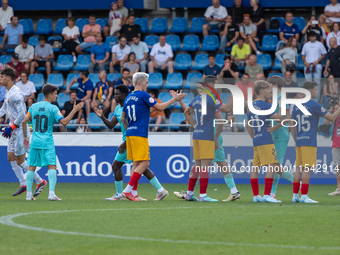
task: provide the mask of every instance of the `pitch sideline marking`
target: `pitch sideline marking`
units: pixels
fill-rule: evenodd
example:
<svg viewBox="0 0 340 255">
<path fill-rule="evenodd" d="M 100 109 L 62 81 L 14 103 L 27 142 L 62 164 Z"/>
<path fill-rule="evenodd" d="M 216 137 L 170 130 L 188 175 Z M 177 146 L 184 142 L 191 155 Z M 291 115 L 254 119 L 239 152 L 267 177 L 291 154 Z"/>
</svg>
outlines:
<svg viewBox="0 0 340 255">
<path fill-rule="evenodd" d="M 265 244 L 239 243 L 215 242 L 205 241 L 183 240 L 160 239 L 137 237 L 133 237 L 113 235 L 96 234 L 75 232 L 41 228 L 24 225 L 13 222 L 13 218 L 35 214 L 59 213 L 70 212 L 99 211 L 112 211 L 135 210 L 158 210 L 181 209 L 195 209 L 199 207 L 166 207 L 168 208 L 127 208 L 105 209 L 74 210 L 52 211 L 45 211 L 25 213 L 13 214 L 5 216 L 0 217 L 0 223 L 4 225 L 25 229 L 44 232 L 73 235 L 86 236 L 96 237 L 111 238 L 129 240 L 143 241 L 162 242 L 170 243 L 187 244 L 194 244 L 217 245 L 238 246 L 261 247 L 283 248 L 298 249 L 312 249 L 335 250 L 340 250 L 340 247 L 325 247 L 305 246 L 287 245 Z M 212 207 L 201 207 L 199 208 L 210 208 Z"/>
</svg>

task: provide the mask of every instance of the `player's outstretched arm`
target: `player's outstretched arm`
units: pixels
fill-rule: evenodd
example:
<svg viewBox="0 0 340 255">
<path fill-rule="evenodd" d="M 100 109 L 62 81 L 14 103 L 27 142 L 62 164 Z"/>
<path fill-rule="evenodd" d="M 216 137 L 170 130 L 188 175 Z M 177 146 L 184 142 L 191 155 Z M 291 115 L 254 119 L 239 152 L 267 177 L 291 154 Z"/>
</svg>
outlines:
<svg viewBox="0 0 340 255">
<path fill-rule="evenodd" d="M 121 121 L 125 129 L 126 131 L 128 127 L 127 115 L 126 112 L 123 111 L 121 117 Z"/>
<path fill-rule="evenodd" d="M 179 93 L 175 92 L 173 96 L 173 98 L 166 102 L 160 104 L 158 103 L 153 106 L 156 110 L 161 111 L 162 111 L 171 106 L 174 102 L 179 101 L 183 99 L 188 95 L 185 93 L 182 94 L 181 92 Z"/>
<path fill-rule="evenodd" d="M 336 111 L 334 113 L 330 114 L 329 111 L 326 115 L 322 116 L 327 120 L 332 122 L 336 120 L 336 119 L 339 115 L 340 113 L 340 109 L 339 105 L 335 105 L 335 107 Z"/>
<path fill-rule="evenodd" d="M 184 114 L 186 118 L 187 122 L 188 120 L 189 122 L 192 127 L 195 127 L 197 123 L 196 122 L 193 117 L 194 113 L 194 111 L 191 107 L 187 107 L 184 112 Z"/>
<path fill-rule="evenodd" d="M 93 109 L 95 110 L 94 111 L 97 116 L 100 117 L 104 124 L 110 129 L 112 129 L 117 125 L 118 121 L 116 116 L 113 116 L 110 122 L 103 114 L 103 110 L 101 108 L 97 107 Z"/>
<path fill-rule="evenodd" d="M 233 108 L 233 96 L 231 95 L 229 100 L 227 104 L 222 104 L 219 109 L 221 111 L 227 113 L 231 112 Z"/>
<path fill-rule="evenodd" d="M 77 78 L 73 78 L 75 79 L 72 79 L 70 83 L 68 85 L 65 91 L 66 96 L 70 91 L 70 87 L 71 88 L 73 84 L 77 82 Z"/>
<path fill-rule="evenodd" d="M 24 136 L 23 143 L 23 144 L 25 148 L 29 148 L 29 140 L 27 136 L 27 124 L 30 120 L 31 118 L 27 116 L 25 116 L 24 120 L 22 122 L 23 138 Z M 29 114 L 28 114 L 29 116 L 31 115 Z"/>
<path fill-rule="evenodd" d="M 180 100 L 179 102 L 181 106 L 183 111 L 185 111 L 187 107 L 183 101 L 184 100 Z M 170 94 L 174 97 L 176 93 L 174 90 L 170 90 Z"/>
<path fill-rule="evenodd" d="M 74 114 L 78 112 L 79 110 L 83 108 L 84 104 L 85 103 L 81 102 L 78 104 L 74 104 L 73 108 L 69 115 L 65 118 L 63 118 L 60 120 L 60 124 L 63 124 L 61 125 L 66 126 L 73 118 Z"/>
</svg>

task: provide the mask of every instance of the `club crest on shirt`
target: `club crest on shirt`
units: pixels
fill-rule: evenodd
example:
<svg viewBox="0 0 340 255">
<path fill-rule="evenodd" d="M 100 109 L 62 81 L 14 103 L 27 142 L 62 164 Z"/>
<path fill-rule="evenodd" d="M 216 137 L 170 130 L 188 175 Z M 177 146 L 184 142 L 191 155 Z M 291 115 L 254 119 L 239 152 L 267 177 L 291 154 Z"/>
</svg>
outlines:
<svg viewBox="0 0 340 255">
<path fill-rule="evenodd" d="M 150 97 L 149 100 L 150 103 L 154 103 L 154 99 Z"/>
<path fill-rule="evenodd" d="M 323 106 L 321 109 L 322 112 L 325 112 L 326 111 Z"/>
</svg>

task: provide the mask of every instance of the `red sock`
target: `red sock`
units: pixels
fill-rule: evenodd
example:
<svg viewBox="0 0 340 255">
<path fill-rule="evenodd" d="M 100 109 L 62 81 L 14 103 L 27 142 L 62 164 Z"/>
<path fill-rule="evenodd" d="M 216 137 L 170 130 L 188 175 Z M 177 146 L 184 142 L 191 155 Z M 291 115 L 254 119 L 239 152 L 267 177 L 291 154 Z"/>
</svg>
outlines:
<svg viewBox="0 0 340 255">
<path fill-rule="evenodd" d="M 205 172 L 200 172 L 200 194 L 205 194 L 207 193 L 207 189 L 209 180 L 209 172 L 207 171 Z"/>
<path fill-rule="evenodd" d="M 307 183 L 302 183 L 301 190 L 301 195 L 307 195 L 308 194 L 309 184 Z"/>
<path fill-rule="evenodd" d="M 137 183 L 134 187 L 133 185 L 133 189 L 131 189 L 137 191 L 138 185 L 138 181 Z"/>
<path fill-rule="evenodd" d="M 198 178 L 198 172 L 196 172 L 196 166 L 193 166 L 190 172 L 188 186 L 188 191 L 194 191 L 195 186 Z"/>
<path fill-rule="evenodd" d="M 296 182 L 293 182 L 293 194 L 298 194 L 299 192 L 300 187 L 300 183 Z"/>
<path fill-rule="evenodd" d="M 141 178 L 141 175 L 139 173 L 135 172 L 134 172 L 130 179 L 129 184 L 130 186 L 135 187 L 135 186 L 137 187 L 139 179 Z"/>
<path fill-rule="evenodd" d="M 265 184 L 264 195 L 270 195 L 273 183 L 273 178 L 265 178 Z"/>
<path fill-rule="evenodd" d="M 258 196 L 259 194 L 259 189 L 258 178 L 253 178 L 255 179 L 250 179 L 251 184 L 253 192 L 253 196 Z"/>
</svg>

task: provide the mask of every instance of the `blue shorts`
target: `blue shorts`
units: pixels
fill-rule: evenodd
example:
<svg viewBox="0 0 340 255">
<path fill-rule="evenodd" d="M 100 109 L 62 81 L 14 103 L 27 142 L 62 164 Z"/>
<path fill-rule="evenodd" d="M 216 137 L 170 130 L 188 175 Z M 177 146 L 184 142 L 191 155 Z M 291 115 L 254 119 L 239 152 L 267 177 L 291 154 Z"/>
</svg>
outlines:
<svg viewBox="0 0 340 255">
<path fill-rule="evenodd" d="M 225 163 L 225 152 L 223 148 L 223 139 L 221 135 L 220 135 L 218 139 L 219 149 L 215 150 L 215 155 L 214 159 L 212 163 L 217 162 L 222 162 L 224 161 Z"/>
<path fill-rule="evenodd" d="M 84 50 L 88 48 L 90 48 L 97 43 L 93 42 L 84 42 L 79 45 L 80 46 L 82 50 Z"/>
<path fill-rule="evenodd" d="M 27 162 L 29 166 L 44 167 L 49 165 L 53 165 L 56 166 L 56 154 L 55 149 L 42 149 L 30 148 L 29 154 L 28 157 Z"/>
<path fill-rule="evenodd" d="M 210 29 L 215 30 L 215 29 L 219 29 L 219 25 L 223 24 L 224 23 L 220 23 L 216 24 L 208 24 L 210 28 Z"/>
<path fill-rule="evenodd" d="M 118 150 L 115 157 L 115 161 L 122 162 L 127 164 L 131 164 L 133 162 L 132 160 L 128 160 L 127 157 L 127 151 L 126 149 L 124 153 L 119 153 L 119 152 Z"/>
</svg>

